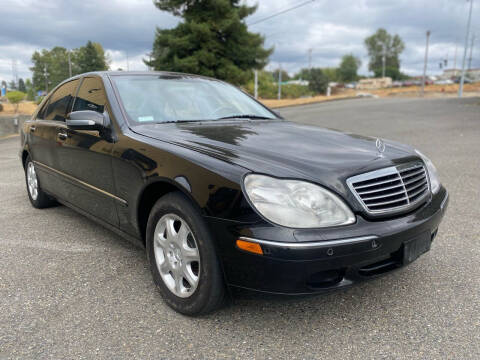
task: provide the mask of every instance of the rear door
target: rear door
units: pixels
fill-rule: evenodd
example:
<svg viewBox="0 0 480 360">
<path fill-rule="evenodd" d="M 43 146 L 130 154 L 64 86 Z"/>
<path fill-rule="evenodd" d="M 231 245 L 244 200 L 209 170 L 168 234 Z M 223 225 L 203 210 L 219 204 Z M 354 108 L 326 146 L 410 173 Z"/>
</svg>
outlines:
<svg viewBox="0 0 480 360">
<path fill-rule="evenodd" d="M 97 131 L 75 130 L 62 126 L 58 131 L 57 137 L 61 137 L 62 146 L 58 148 L 58 158 L 59 170 L 64 176 L 65 200 L 85 211 L 113 225 L 119 225 L 115 206 L 115 202 L 120 200 L 114 196 L 114 187 L 112 171 L 112 161 L 111 156 L 113 144 L 109 136 L 104 136 Z M 84 77 L 82 81 L 73 104 L 72 111 L 89 110 L 103 113 L 108 117 L 107 102 L 102 79 L 98 77 Z"/>
<path fill-rule="evenodd" d="M 65 189 L 62 186 L 63 182 L 58 170 L 59 166 L 58 161 L 58 148 L 63 145 L 58 136 L 58 129 L 64 127 L 66 115 L 73 103 L 73 99 L 79 83 L 78 79 L 67 82 L 62 85 L 53 92 L 38 113 L 35 120 L 29 129 L 29 134 L 30 154 L 34 162 L 42 188 L 48 192 L 58 197 L 63 198 Z"/>
</svg>

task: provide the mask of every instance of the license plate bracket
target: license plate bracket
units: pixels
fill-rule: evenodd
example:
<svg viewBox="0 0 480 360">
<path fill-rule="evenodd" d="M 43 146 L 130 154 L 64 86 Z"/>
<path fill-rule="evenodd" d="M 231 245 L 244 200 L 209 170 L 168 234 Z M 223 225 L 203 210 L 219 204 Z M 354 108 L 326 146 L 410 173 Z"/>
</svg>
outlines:
<svg viewBox="0 0 480 360">
<path fill-rule="evenodd" d="M 420 256 L 430 250 L 431 244 L 431 238 L 430 233 L 426 232 L 410 240 L 404 242 L 403 251 L 403 263 L 408 264 L 416 260 Z"/>
</svg>

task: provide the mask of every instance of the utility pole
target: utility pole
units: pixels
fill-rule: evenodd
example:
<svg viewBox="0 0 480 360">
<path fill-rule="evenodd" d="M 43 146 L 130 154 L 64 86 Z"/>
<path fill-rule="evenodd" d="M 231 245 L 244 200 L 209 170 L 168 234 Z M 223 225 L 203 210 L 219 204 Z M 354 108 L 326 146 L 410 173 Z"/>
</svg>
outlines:
<svg viewBox="0 0 480 360">
<path fill-rule="evenodd" d="M 469 72 L 471 70 L 471 66 L 473 51 L 475 37 L 475 33 L 473 33 L 472 36 L 471 40 L 470 53 L 468 64 L 468 68 Z"/>
<path fill-rule="evenodd" d="M 69 77 L 72 77 L 72 73 L 71 58 L 71 52 L 72 51 L 68 50 L 68 57 L 69 73 Z"/>
<path fill-rule="evenodd" d="M 17 62 L 16 60 L 12 60 L 12 73 L 15 85 L 16 86 L 18 90 L 18 75 L 17 66 Z"/>
<path fill-rule="evenodd" d="M 308 69 L 311 70 L 312 66 L 312 48 L 309 48 L 308 51 Z"/>
<path fill-rule="evenodd" d="M 129 71 L 129 62 L 128 49 L 126 52 L 126 57 L 127 67 L 127 71 Z"/>
<path fill-rule="evenodd" d="M 281 88 L 282 74 L 282 70 L 281 63 L 279 68 L 278 83 L 278 100 L 281 100 Z"/>
<path fill-rule="evenodd" d="M 383 44 L 383 48 L 382 61 L 382 78 L 385 78 L 385 74 L 386 58 L 386 46 L 387 45 Z"/>
<path fill-rule="evenodd" d="M 453 70 L 454 68 L 454 73 L 456 76 L 456 71 L 457 55 L 457 46 L 458 48 L 457 38 L 455 38 L 455 48 L 454 63 Z"/>
<path fill-rule="evenodd" d="M 48 78 L 47 65 L 44 65 L 44 70 L 45 86 L 46 92 L 48 95 Z"/>
<path fill-rule="evenodd" d="M 258 97 L 258 71 L 256 68 L 254 71 L 254 98 L 257 99 Z"/>
<path fill-rule="evenodd" d="M 462 97 L 463 93 L 463 89 L 465 74 L 465 64 L 467 52 L 468 44 L 469 33 L 470 31 L 471 17 L 473 5 L 473 0 L 470 0 L 470 6 L 468 18 L 467 23 L 467 27 L 465 40 L 464 53 L 462 64 L 462 69 L 460 83 L 458 93 L 458 97 Z"/>
<path fill-rule="evenodd" d="M 424 67 L 422 81 L 421 95 L 423 98 L 424 94 L 425 82 L 426 78 L 426 74 L 428 58 L 428 53 L 429 41 L 430 33 L 429 29 L 426 33 L 426 45 L 424 63 Z"/>
</svg>

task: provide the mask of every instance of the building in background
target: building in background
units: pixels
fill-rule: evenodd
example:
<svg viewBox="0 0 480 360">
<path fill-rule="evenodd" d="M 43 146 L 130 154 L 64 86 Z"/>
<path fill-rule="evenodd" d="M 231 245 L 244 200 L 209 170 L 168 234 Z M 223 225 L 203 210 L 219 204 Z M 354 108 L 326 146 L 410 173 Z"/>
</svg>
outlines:
<svg viewBox="0 0 480 360">
<path fill-rule="evenodd" d="M 392 79 L 389 77 L 385 77 L 383 78 L 373 78 L 361 79 L 357 84 L 356 89 L 363 90 L 370 90 L 383 88 L 392 87 Z"/>
</svg>

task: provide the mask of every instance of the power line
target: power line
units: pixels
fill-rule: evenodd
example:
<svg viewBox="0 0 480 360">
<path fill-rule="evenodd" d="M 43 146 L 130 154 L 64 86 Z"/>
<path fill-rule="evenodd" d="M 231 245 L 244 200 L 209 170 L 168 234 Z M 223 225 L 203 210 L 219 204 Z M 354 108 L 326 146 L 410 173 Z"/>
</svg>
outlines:
<svg viewBox="0 0 480 360">
<path fill-rule="evenodd" d="M 304 6 L 310 3 L 316 1 L 314 0 L 308 0 L 290 8 L 283 10 L 277 13 L 271 15 L 259 20 L 253 22 L 249 24 L 246 25 L 251 26 L 252 26 L 262 22 L 270 19 L 277 16 L 296 9 Z"/>
</svg>

